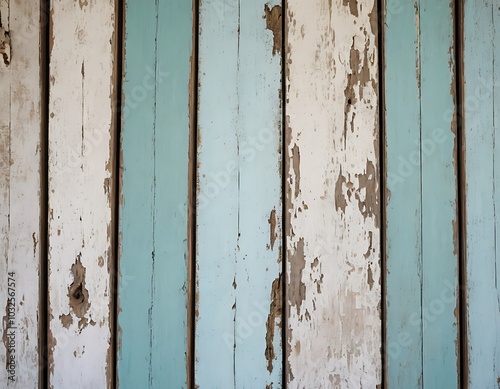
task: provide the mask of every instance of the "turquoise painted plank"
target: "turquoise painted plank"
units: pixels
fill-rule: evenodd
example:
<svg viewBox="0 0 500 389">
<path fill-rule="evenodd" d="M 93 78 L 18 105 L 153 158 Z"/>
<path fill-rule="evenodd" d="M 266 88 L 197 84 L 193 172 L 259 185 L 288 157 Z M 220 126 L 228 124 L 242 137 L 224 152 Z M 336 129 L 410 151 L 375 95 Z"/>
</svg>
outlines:
<svg viewBox="0 0 500 389">
<path fill-rule="evenodd" d="M 193 20 L 192 4 L 184 0 L 161 0 L 144 2 L 130 0 L 126 2 L 125 55 L 122 148 L 122 177 L 120 215 L 120 239 L 119 328 L 118 375 L 119 385 L 124 388 L 151 387 L 187 388 L 187 356 L 188 317 L 187 300 L 188 278 L 188 189 L 190 114 L 189 110 Z"/>
<path fill-rule="evenodd" d="M 197 312 L 195 343 L 196 354 L 195 381 L 202 388 L 281 388 L 281 262 L 281 131 L 282 127 L 280 98 L 281 76 L 280 54 L 281 44 L 281 10 L 273 7 L 279 2 L 258 0 L 244 2 L 213 0 L 205 0 L 200 3 L 198 149 L 197 244 Z M 276 25 L 276 37 L 266 28 Z M 276 16 L 275 25 L 270 21 Z"/>
<path fill-rule="evenodd" d="M 467 322 L 469 385 L 470 389 L 489 388 L 497 388 L 500 383 L 500 254 L 496 251 L 500 244 L 500 228 L 497 208 L 500 203 L 500 194 L 497 189 L 500 185 L 500 154 L 496 145 L 500 115 L 500 27 L 500 4 L 499 0 L 491 1 L 467 0 L 464 5 L 464 112 L 466 204 L 465 209 L 466 218 Z"/>
<path fill-rule="evenodd" d="M 422 247 L 421 221 L 422 217 L 421 196 L 421 134 L 420 98 L 418 65 L 419 59 L 419 13 L 413 2 L 407 1 L 401 4 L 399 0 L 387 0 L 386 10 L 399 6 L 400 11 L 396 17 L 387 13 L 385 17 L 385 53 L 386 163 L 386 270 L 386 344 L 385 348 L 386 368 L 386 377 L 389 388 L 421 388 L 423 371 L 422 360 Z"/>
<path fill-rule="evenodd" d="M 459 334 L 457 317 L 458 261 L 456 144 L 455 112 L 454 17 L 453 3 L 422 0 L 401 5 L 402 13 L 389 19 L 386 31 L 386 129 L 388 199 L 387 208 L 387 347 L 388 386 L 409 388 L 438 387 L 454 388 L 458 386 L 458 338 Z"/>
<path fill-rule="evenodd" d="M 422 166 L 422 266 L 423 280 L 422 284 L 423 352 L 423 388 L 458 388 L 459 382 L 458 274 L 458 219 L 456 153 L 456 104 L 454 34 L 455 1 L 420 0 L 421 108 L 422 115 L 421 144 Z"/>
</svg>

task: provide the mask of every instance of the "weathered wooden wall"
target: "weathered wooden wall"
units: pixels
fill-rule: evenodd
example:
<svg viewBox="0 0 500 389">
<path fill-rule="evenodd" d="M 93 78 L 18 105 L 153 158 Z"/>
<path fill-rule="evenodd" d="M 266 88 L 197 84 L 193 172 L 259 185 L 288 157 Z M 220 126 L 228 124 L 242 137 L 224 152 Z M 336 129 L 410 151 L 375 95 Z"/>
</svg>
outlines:
<svg viewBox="0 0 500 389">
<path fill-rule="evenodd" d="M 199 25 L 199 55 L 198 130 L 196 243 L 196 292 L 195 383 L 201 387 L 281 387 L 282 365 L 281 330 L 282 291 L 281 268 L 281 221 L 282 207 L 281 158 L 282 107 L 281 98 L 281 8 L 277 1 L 254 0 L 248 2 L 206 0 L 201 2 Z"/>
<path fill-rule="evenodd" d="M 385 94 L 386 206 L 386 317 L 387 339 L 385 347 L 388 386 L 410 388 L 437 387 L 458 388 L 459 367 L 458 290 L 458 227 L 456 105 L 454 34 L 454 1 L 442 2 L 421 0 L 400 5 L 397 16 L 385 13 Z"/>
<path fill-rule="evenodd" d="M 39 383 L 39 367 L 44 367 L 39 355 L 41 314 L 39 290 L 40 280 L 40 256 L 42 244 L 40 217 L 41 192 L 42 124 L 40 40 L 40 5 L 35 2 L 23 2 L 4 0 L 0 2 L 0 256 L 0 298 L 2 309 L 2 344 L 0 348 L 0 387 L 19 388 L 36 388 Z"/>
<path fill-rule="evenodd" d="M 497 245 L 497 137 L 500 0 L 431 1 L 371 0 L 246 0 L 154 0 L 61 0 L 27 2 L 0 0 L 0 299 L 5 306 L 0 335 L 0 387 L 27 388 L 195 387 L 336 388 L 498 388 L 500 377 L 500 302 Z"/>
<path fill-rule="evenodd" d="M 297 0 L 288 0 L 286 14 L 287 31 L 285 64 L 286 68 L 286 199 L 287 273 L 286 378 L 289 388 L 375 387 L 381 383 L 381 309 L 379 129 L 377 1 L 310 1 L 307 5 Z"/>
<path fill-rule="evenodd" d="M 49 305 L 48 310 L 49 386 L 56 388 L 71 387 L 109 387 L 113 376 L 112 317 L 113 313 L 111 276 L 114 268 L 114 188 L 115 135 L 116 117 L 114 109 L 116 94 L 116 5 L 114 0 L 72 2 L 64 0 L 55 0 L 51 2 L 50 27 L 49 111 L 48 200 L 48 281 Z"/>
</svg>

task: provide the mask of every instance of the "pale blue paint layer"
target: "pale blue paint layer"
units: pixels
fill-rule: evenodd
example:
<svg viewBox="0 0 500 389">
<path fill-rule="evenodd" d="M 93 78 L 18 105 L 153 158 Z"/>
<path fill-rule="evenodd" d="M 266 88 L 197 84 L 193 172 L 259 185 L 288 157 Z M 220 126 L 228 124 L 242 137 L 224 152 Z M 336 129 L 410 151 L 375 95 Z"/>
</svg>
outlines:
<svg viewBox="0 0 500 389">
<path fill-rule="evenodd" d="M 500 377 L 500 254 L 496 251 L 500 244 L 500 220 L 497 214 L 500 203 L 500 152 L 496 145 L 500 115 L 500 1 L 467 0 L 464 7 L 464 75 L 465 79 L 464 98 L 464 123 L 466 163 L 466 218 L 467 314 L 469 385 L 470 389 L 498 388 Z"/>
<path fill-rule="evenodd" d="M 386 367 L 386 377 L 389 388 L 421 388 L 423 371 L 422 360 L 422 243 L 421 220 L 422 216 L 421 201 L 421 134 L 420 99 L 418 65 L 419 58 L 418 21 L 419 14 L 412 1 L 402 4 L 397 0 L 388 0 L 386 7 L 385 54 L 386 160 L 386 176 L 387 180 L 386 207 L 386 343 L 385 347 Z"/>
<path fill-rule="evenodd" d="M 387 381 L 389 387 L 422 388 L 456 388 L 458 384 L 458 325 L 455 313 L 457 306 L 458 269 L 457 184 L 455 157 L 456 138 L 454 124 L 455 105 L 454 94 L 454 10 L 449 3 L 421 0 L 405 4 L 396 1 L 387 3 L 385 42 L 386 117 L 387 223 L 386 247 L 387 269 L 386 351 L 387 359 Z"/>
<path fill-rule="evenodd" d="M 123 89 L 124 103 L 121 149 L 123 158 L 120 215 L 120 245 L 118 379 L 120 388 L 158 387 L 186 388 L 187 384 L 187 297 L 188 275 L 187 261 L 188 241 L 188 187 L 190 120 L 189 105 L 193 18 L 192 4 L 186 0 L 130 1 L 126 2 L 125 64 Z"/>
<path fill-rule="evenodd" d="M 250 388 L 281 387 L 282 365 L 280 317 L 269 325 L 275 331 L 266 338 L 273 282 L 280 277 L 281 227 L 281 132 L 282 126 L 280 102 L 281 74 L 280 53 L 273 54 L 273 33 L 266 29 L 265 1 L 235 1 L 203 0 L 200 6 L 199 67 L 199 117 L 197 224 L 197 313 L 195 345 L 196 349 L 196 384 L 203 388 Z M 271 225 L 269 221 L 274 210 L 276 214 L 275 237 L 271 239 Z M 266 358 L 266 347 L 268 355 L 275 354 L 269 365 Z M 278 1 L 268 2 L 270 9 Z"/>
<path fill-rule="evenodd" d="M 454 13 L 453 1 L 420 0 L 421 103 L 422 207 L 422 272 L 423 278 L 422 289 L 423 353 L 423 388 L 457 388 L 459 383 L 458 275 L 458 246 L 459 242 L 458 219 L 456 154 L 455 93 Z"/>
</svg>

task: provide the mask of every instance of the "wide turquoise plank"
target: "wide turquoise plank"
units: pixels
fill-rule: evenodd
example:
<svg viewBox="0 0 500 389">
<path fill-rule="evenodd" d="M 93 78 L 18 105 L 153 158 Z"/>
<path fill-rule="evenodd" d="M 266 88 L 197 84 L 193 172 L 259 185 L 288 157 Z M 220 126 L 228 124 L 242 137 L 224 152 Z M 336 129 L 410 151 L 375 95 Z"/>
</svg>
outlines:
<svg viewBox="0 0 500 389">
<path fill-rule="evenodd" d="M 421 388 L 423 371 L 422 360 L 422 307 L 421 286 L 422 282 L 421 181 L 421 141 L 420 94 L 419 85 L 420 81 L 419 68 L 419 13 L 413 2 L 407 1 L 402 4 L 399 0 L 387 0 L 386 10 L 399 6 L 397 16 L 387 12 L 385 18 L 385 67 L 386 187 L 386 332 L 385 356 L 386 360 L 386 378 L 389 388 Z"/>
<path fill-rule="evenodd" d="M 281 9 L 272 7 L 279 2 L 256 0 L 243 2 L 214 0 L 205 0 L 200 3 L 199 70 L 197 236 L 197 312 L 195 346 L 196 351 L 195 382 L 202 388 L 250 388 L 281 387 L 281 267 L 281 118 L 280 89 Z M 276 40 L 268 27 L 276 26 Z"/>
<path fill-rule="evenodd" d="M 454 1 L 420 0 L 421 105 L 422 128 L 421 133 L 422 179 L 422 267 L 423 280 L 422 284 L 423 356 L 423 388 L 457 388 L 459 383 L 459 342 L 458 313 L 459 309 L 458 294 L 458 221 L 456 144 L 456 105 L 454 31 Z"/>
<path fill-rule="evenodd" d="M 457 194 L 454 65 L 454 7 L 448 2 L 422 0 L 398 5 L 399 14 L 386 17 L 387 25 L 385 35 L 386 89 L 387 227 L 386 244 L 387 274 L 386 345 L 388 386 L 398 388 L 444 387 L 449 388 L 458 387 L 458 323 L 457 314 L 458 265 Z M 396 4 L 386 4 L 389 9 Z"/>
<path fill-rule="evenodd" d="M 500 79 L 500 1 L 467 0 L 464 5 L 464 112 L 466 204 L 465 208 L 467 237 L 466 238 L 467 320 L 468 384 L 471 389 L 488 388 L 497 388 L 500 380 L 500 255 L 496 252 L 500 242 L 497 208 L 500 203 L 500 194 L 497 189 L 500 185 L 500 156 L 496 143 L 500 111 L 499 91 Z"/>
<path fill-rule="evenodd" d="M 123 88 L 122 173 L 120 216 L 120 254 L 118 378 L 120 387 L 187 387 L 187 358 L 188 314 L 187 301 L 188 279 L 188 223 L 187 219 L 190 121 L 189 109 L 193 18 L 192 3 L 181 0 L 162 0 L 143 2 L 129 0 L 125 6 L 125 63 Z"/>
</svg>

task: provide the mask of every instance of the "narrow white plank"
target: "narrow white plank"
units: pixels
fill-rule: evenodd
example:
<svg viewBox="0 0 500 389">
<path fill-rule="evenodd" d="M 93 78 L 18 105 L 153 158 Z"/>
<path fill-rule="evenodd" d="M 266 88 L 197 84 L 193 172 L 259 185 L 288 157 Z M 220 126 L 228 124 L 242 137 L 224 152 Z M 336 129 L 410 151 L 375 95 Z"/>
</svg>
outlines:
<svg viewBox="0 0 500 389">
<path fill-rule="evenodd" d="M 378 114 L 377 8 L 375 0 L 314 0 L 306 3 L 300 0 L 288 0 L 286 16 L 287 30 L 287 107 L 287 219 L 287 293 L 288 307 L 287 332 L 287 374 L 288 388 L 373 388 L 381 383 L 380 256 Z"/>
<path fill-rule="evenodd" d="M 111 386 L 112 372 L 110 273 L 113 265 L 113 225 L 112 214 L 114 189 L 112 183 L 114 137 L 115 61 L 115 33 L 116 13 L 114 0 L 101 1 L 89 0 L 72 2 L 57 0 L 51 2 L 51 22 L 49 124 L 49 362 L 49 386 L 57 388 L 102 388 Z"/>
<path fill-rule="evenodd" d="M 0 4 L 0 211 L 0 302 L 2 309 L 1 337 L 4 343 L 0 347 L 0 388 L 34 388 L 39 386 L 39 318 L 40 212 L 40 161 L 41 119 L 40 66 L 40 37 L 39 33 L 40 7 L 39 2 L 25 2 L 2 0 Z"/>
</svg>

